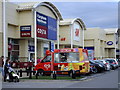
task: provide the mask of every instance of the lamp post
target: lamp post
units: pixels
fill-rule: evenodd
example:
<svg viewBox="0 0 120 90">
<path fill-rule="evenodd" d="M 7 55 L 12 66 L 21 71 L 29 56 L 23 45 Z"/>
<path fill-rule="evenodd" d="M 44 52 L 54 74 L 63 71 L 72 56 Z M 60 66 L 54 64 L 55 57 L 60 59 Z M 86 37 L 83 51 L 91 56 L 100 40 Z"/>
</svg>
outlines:
<svg viewBox="0 0 120 90">
<path fill-rule="evenodd" d="M 37 38 L 36 25 L 36 12 L 34 8 L 34 36 L 35 34 L 34 39 L 35 51 L 35 67 L 37 64 Z"/>
<path fill-rule="evenodd" d="M 4 64 L 5 66 L 6 58 L 6 12 L 5 5 L 6 7 L 6 2 L 7 1 L 3 0 L 3 52 L 4 60 Z"/>
</svg>

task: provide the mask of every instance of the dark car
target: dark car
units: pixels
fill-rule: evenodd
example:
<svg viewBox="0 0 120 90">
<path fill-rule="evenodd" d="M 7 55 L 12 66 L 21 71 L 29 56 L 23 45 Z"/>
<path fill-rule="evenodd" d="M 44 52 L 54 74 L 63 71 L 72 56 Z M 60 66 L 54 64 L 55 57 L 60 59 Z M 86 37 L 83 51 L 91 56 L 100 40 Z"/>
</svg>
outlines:
<svg viewBox="0 0 120 90">
<path fill-rule="evenodd" d="M 106 59 L 106 62 L 107 60 L 110 64 L 112 70 L 113 68 L 113 70 L 119 67 L 118 66 L 118 65 L 114 59 Z"/>
<path fill-rule="evenodd" d="M 106 67 L 104 63 L 99 60 L 94 60 L 95 62 L 102 65 L 104 69 L 105 71 L 106 69 Z"/>
<path fill-rule="evenodd" d="M 95 65 L 96 64 L 91 64 L 90 62 L 90 73 L 97 73 L 97 69 Z"/>
<path fill-rule="evenodd" d="M 97 72 L 101 72 L 105 70 L 104 64 L 103 66 L 101 63 L 95 62 L 95 60 L 90 60 L 90 64 L 93 64 L 97 70 Z"/>
</svg>

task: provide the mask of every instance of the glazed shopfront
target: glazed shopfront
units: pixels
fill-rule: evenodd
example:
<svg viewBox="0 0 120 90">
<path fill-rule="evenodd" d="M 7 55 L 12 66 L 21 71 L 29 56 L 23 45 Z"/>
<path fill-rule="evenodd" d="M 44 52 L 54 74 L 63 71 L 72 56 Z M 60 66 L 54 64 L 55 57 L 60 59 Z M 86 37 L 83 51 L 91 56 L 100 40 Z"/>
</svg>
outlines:
<svg viewBox="0 0 120 90">
<path fill-rule="evenodd" d="M 14 60 L 27 61 L 34 61 L 36 56 L 36 60 L 38 58 L 42 58 L 44 55 L 46 50 L 53 50 L 54 48 L 54 42 L 56 41 L 60 41 L 58 40 L 59 20 L 63 20 L 62 19 L 61 15 L 58 10 L 52 3 L 46 2 L 42 2 L 40 3 L 22 3 L 18 5 L 17 5 L 10 3 L 6 6 L 8 7 L 9 5 L 11 8 L 7 8 L 6 7 L 6 13 L 8 13 L 8 15 L 5 17 L 9 19 L 8 20 L 6 23 L 6 33 L 8 45 L 6 46 L 8 49 L 8 53 L 6 56 L 10 57 L 11 60 L 16 61 Z M 12 8 L 14 10 L 12 14 L 13 15 L 9 15 L 10 12 L 7 12 L 8 11 Z M 11 21 L 9 22 L 10 19 L 12 19 L 13 23 Z M 16 16 L 15 18 L 11 17 L 12 16 Z M 13 20 L 14 19 L 16 20 Z"/>
</svg>

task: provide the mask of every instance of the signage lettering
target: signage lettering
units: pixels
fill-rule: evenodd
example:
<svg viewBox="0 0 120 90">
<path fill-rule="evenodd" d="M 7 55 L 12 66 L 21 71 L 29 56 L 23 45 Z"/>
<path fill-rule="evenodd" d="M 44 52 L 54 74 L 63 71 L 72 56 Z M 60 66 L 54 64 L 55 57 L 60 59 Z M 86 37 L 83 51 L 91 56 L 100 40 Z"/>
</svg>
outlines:
<svg viewBox="0 0 120 90">
<path fill-rule="evenodd" d="M 47 69 L 50 68 L 50 64 L 46 64 L 43 66 Z"/>
<path fill-rule="evenodd" d="M 37 29 L 38 33 L 45 34 L 46 36 L 46 30 L 43 29 L 39 29 L 38 27 L 38 31 Z"/>
<path fill-rule="evenodd" d="M 29 26 L 20 26 L 20 36 L 23 37 L 31 37 L 31 25 L 27 25 Z"/>
<path fill-rule="evenodd" d="M 69 49 L 61 49 L 60 52 L 71 52 L 73 50 Z"/>
<path fill-rule="evenodd" d="M 36 27 L 37 37 L 44 38 L 51 40 L 57 40 L 57 20 L 48 16 L 45 15 L 38 12 L 36 12 Z"/>
<path fill-rule="evenodd" d="M 61 41 L 65 41 L 67 39 L 65 38 L 61 38 Z"/>
<path fill-rule="evenodd" d="M 113 42 L 112 41 L 108 41 L 107 44 L 108 45 L 113 45 Z"/>
<path fill-rule="evenodd" d="M 75 34 L 75 36 L 79 37 L 79 29 L 76 29 Z"/>
</svg>

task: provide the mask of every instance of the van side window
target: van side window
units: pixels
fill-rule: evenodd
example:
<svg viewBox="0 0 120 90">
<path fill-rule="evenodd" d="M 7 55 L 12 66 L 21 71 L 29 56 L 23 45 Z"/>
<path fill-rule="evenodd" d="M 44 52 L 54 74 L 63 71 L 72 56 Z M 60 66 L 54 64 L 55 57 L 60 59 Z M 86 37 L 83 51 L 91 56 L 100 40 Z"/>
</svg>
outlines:
<svg viewBox="0 0 120 90">
<path fill-rule="evenodd" d="M 44 60 L 41 61 L 43 62 L 51 62 L 51 56 L 47 56 Z"/>
</svg>

